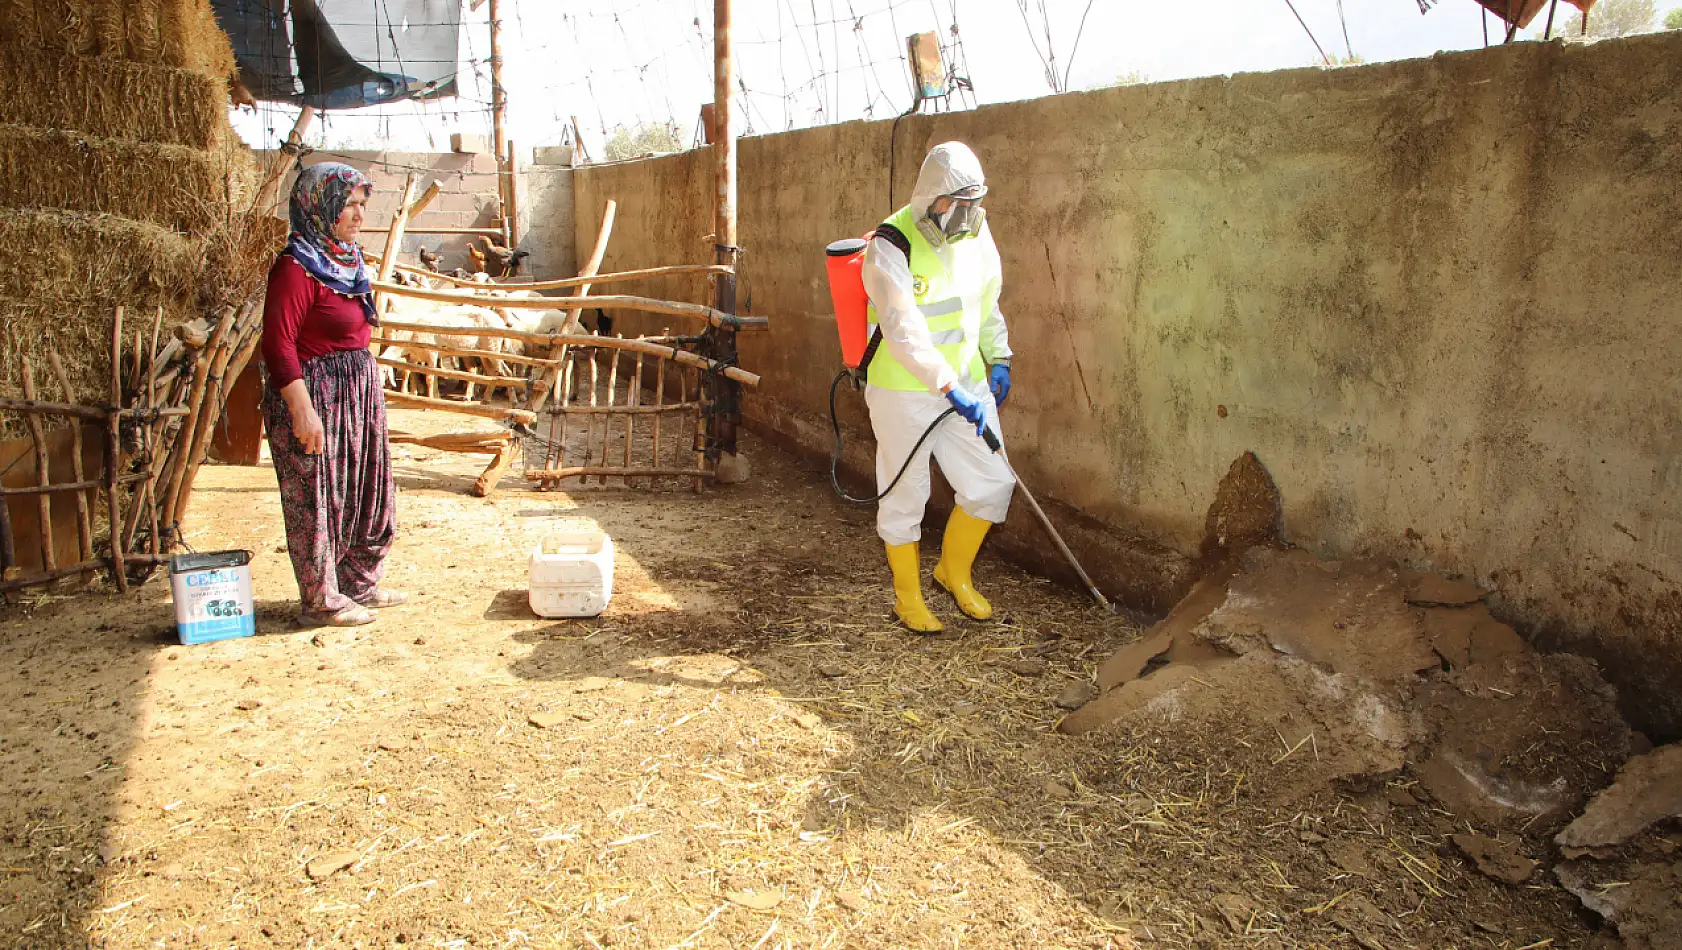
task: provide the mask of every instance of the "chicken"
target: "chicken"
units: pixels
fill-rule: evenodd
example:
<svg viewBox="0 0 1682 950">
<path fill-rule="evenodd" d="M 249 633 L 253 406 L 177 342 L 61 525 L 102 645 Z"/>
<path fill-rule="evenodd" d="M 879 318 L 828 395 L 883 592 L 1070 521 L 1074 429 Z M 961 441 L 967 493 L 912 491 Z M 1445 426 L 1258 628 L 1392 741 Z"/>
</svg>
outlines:
<svg viewBox="0 0 1682 950">
<path fill-rule="evenodd" d="M 421 247 L 418 251 L 418 258 L 423 268 L 436 273 L 441 271 L 439 266 L 441 259 L 441 255 L 425 247 Z"/>
<path fill-rule="evenodd" d="M 486 236 L 480 235 L 478 239 L 482 242 L 482 249 L 470 245 L 469 254 L 480 269 L 496 277 L 506 277 L 517 276 L 521 266 L 526 258 L 530 257 L 530 252 L 518 248 L 510 249 L 495 244 Z"/>
</svg>

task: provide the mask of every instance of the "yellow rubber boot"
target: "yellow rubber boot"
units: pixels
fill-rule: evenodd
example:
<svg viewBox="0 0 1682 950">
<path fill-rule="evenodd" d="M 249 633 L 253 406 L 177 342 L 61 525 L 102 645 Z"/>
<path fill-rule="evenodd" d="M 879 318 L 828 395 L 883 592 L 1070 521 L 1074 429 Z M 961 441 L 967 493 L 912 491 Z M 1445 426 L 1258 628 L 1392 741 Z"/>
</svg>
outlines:
<svg viewBox="0 0 1682 950">
<path fill-rule="evenodd" d="M 916 542 L 900 545 L 886 545 L 887 560 L 892 571 L 895 596 L 894 611 L 901 622 L 912 631 L 925 634 L 940 633 L 944 627 L 927 607 L 921 591 L 919 547 Z"/>
<path fill-rule="evenodd" d="M 973 517 L 959 507 L 954 507 L 945 531 L 941 556 L 934 571 L 934 578 L 937 584 L 952 594 L 962 612 L 974 620 L 990 620 L 993 615 L 993 609 L 989 602 L 974 589 L 972 581 L 972 567 L 986 534 L 992 526 L 990 522 Z"/>
</svg>

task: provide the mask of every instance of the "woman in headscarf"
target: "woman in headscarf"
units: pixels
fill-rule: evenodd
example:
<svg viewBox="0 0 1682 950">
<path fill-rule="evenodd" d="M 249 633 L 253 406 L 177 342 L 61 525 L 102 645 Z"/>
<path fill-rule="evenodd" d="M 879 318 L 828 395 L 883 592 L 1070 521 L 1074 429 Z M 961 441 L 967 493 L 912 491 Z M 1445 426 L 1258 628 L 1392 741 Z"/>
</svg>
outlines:
<svg viewBox="0 0 1682 950">
<path fill-rule="evenodd" d="M 379 371 L 368 346 L 377 317 L 369 280 L 357 239 L 372 186 L 368 179 L 347 164 L 321 163 L 302 169 L 290 195 L 290 240 L 269 272 L 262 345 L 267 374 L 264 407 L 272 458 L 279 484 L 288 548 L 299 586 L 304 625 L 356 626 L 374 621 L 371 609 L 403 604 L 408 597 L 377 585 L 395 534 L 395 489 L 390 464 L 387 419 Z"/>
</svg>

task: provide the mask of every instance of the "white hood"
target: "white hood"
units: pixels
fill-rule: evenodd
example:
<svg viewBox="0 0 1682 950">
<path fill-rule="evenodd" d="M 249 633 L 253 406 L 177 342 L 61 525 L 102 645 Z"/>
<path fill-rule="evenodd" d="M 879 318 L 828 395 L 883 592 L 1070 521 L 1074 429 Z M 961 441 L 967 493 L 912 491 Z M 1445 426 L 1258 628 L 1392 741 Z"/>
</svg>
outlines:
<svg viewBox="0 0 1682 950">
<path fill-rule="evenodd" d="M 929 208 L 938 198 L 972 186 L 985 184 L 985 179 L 980 160 L 968 146 L 960 142 L 946 142 L 934 147 L 924 160 L 909 204 L 918 220 L 926 217 Z"/>
</svg>

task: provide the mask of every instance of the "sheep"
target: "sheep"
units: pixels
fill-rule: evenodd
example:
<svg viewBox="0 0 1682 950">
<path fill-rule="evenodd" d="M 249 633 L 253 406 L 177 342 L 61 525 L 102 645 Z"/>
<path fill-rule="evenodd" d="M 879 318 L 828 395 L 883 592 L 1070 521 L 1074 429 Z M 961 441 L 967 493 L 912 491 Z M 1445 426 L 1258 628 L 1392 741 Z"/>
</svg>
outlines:
<svg viewBox="0 0 1682 950">
<path fill-rule="evenodd" d="M 485 308 L 467 305 L 446 305 L 393 296 L 387 316 L 394 321 L 457 329 L 482 329 L 503 328 L 506 324 L 499 315 Z M 402 358 L 409 362 L 432 367 L 439 367 L 443 363 L 438 352 L 418 347 L 404 347 L 404 343 L 432 344 L 499 352 L 506 351 L 508 341 L 495 336 L 466 336 L 455 334 L 438 334 L 406 330 L 387 330 L 388 343 L 381 355 Z M 507 368 L 500 360 L 491 359 L 481 362 L 482 370 L 491 375 L 508 376 Z M 427 396 L 437 398 L 437 376 L 427 375 Z M 391 381 L 399 391 L 406 390 L 409 373 L 403 372 L 400 383 L 394 373 Z M 473 384 L 468 384 L 467 399 L 472 400 Z"/>
</svg>

